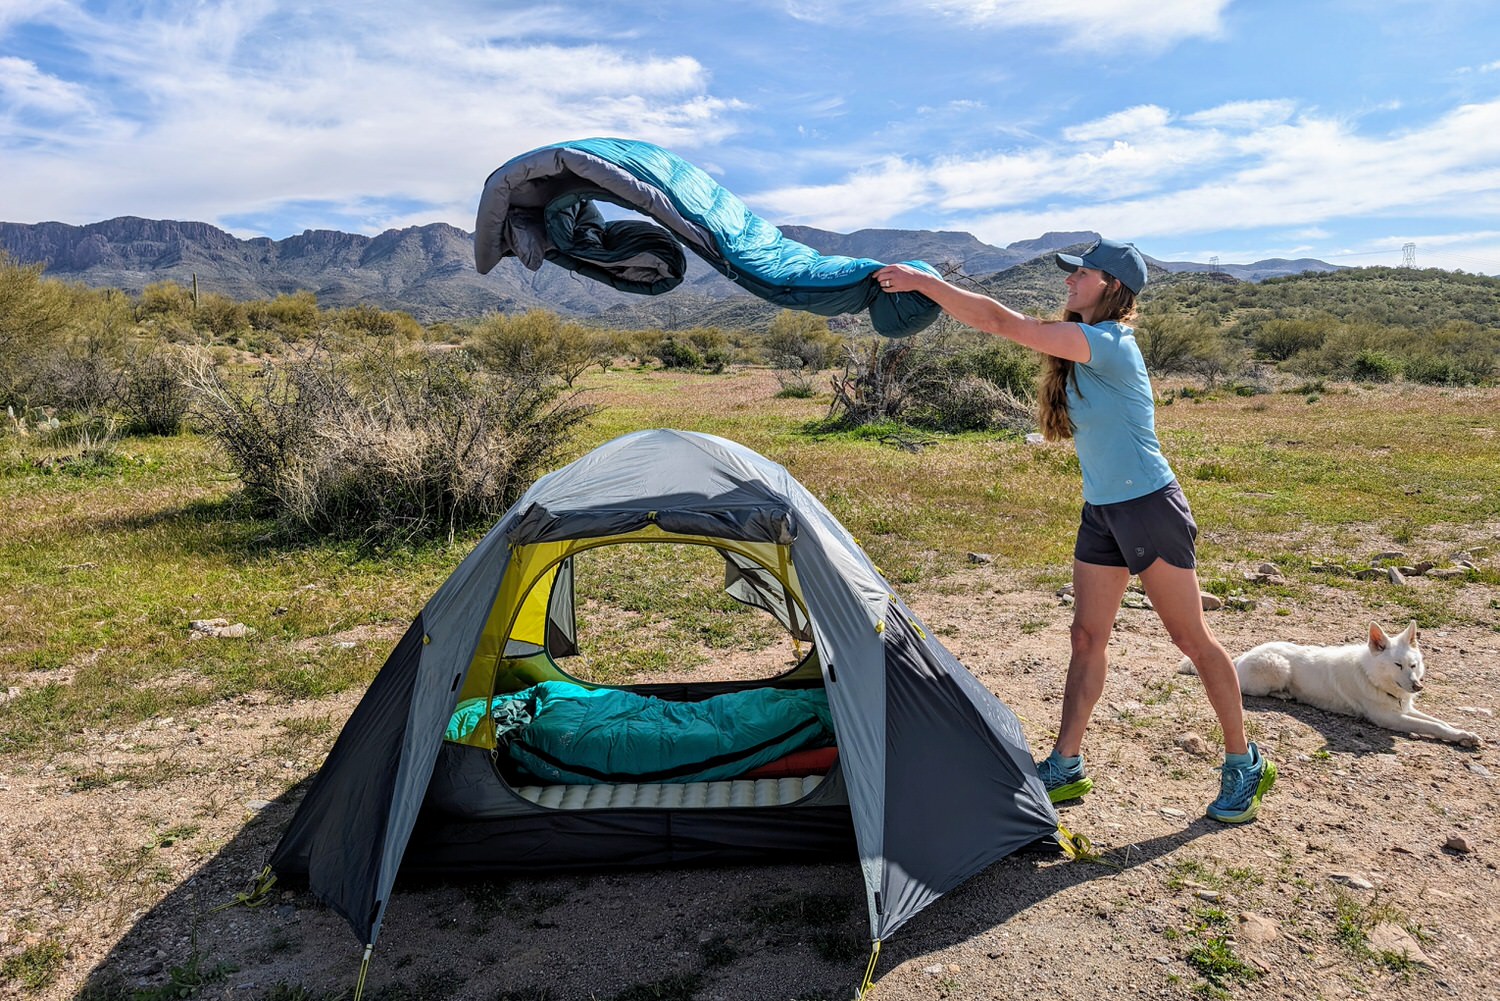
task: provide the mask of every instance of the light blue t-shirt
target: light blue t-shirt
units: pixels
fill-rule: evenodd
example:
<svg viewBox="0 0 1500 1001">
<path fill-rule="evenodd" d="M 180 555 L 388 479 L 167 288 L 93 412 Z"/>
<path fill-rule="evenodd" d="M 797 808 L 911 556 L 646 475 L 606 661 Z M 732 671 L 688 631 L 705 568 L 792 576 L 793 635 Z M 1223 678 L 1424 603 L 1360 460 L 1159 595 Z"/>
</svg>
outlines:
<svg viewBox="0 0 1500 1001">
<path fill-rule="evenodd" d="M 1074 425 L 1074 440 L 1082 471 L 1084 500 L 1095 505 L 1110 504 L 1141 497 L 1168 485 L 1175 477 L 1162 453 L 1154 428 L 1154 399 L 1148 375 L 1132 329 L 1112 320 L 1095 325 L 1080 323 L 1091 350 L 1090 361 L 1073 366 L 1077 385 L 1070 379 L 1067 388 L 1069 415 Z"/>
</svg>

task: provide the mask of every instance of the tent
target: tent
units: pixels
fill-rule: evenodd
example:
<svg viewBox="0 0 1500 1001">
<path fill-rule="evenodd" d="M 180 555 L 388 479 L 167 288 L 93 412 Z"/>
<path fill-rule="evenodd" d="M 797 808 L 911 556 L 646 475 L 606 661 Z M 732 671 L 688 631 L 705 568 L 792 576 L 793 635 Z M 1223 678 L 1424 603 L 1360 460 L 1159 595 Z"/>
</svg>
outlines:
<svg viewBox="0 0 1500 1001">
<path fill-rule="evenodd" d="M 512 255 L 533 272 L 546 260 L 622 291 L 648 295 L 664 294 L 683 282 L 686 269 L 685 246 L 732 282 L 771 303 L 831 316 L 868 310 L 875 331 L 888 337 L 908 336 L 928 326 L 941 312 L 933 301 L 919 293 L 882 293 L 872 277 L 883 264 L 872 259 L 825 255 L 783 234 L 705 172 L 668 150 L 636 139 L 588 138 L 541 147 L 508 160 L 486 179 L 477 212 L 474 240 L 476 269 L 483 275 Z M 608 203 L 632 210 L 647 218 L 606 220 L 597 204 Z M 926 262 L 908 261 L 912 266 L 937 274 Z"/>
<path fill-rule="evenodd" d="M 857 856 L 864 879 L 872 944 L 880 942 L 935 899 L 1003 856 L 1058 834 L 1058 824 L 1015 715 L 934 638 L 828 510 L 781 466 L 723 437 L 672 430 L 647 430 L 619 437 L 536 482 L 468 555 L 422 609 L 355 709 L 301 802 L 268 864 L 277 876 L 304 878 L 313 894 L 347 919 L 370 953 L 399 872 L 453 876 L 637 865 Z M 498 765 L 493 729 L 482 725 L 458 740 L 444 738 L 457 706 L 548 681 L 568 681 L 568 655 L 576 649 L 574 558 L 593 547 L 617 543 L 703 545 L 723 557 L 727 590 L 741 602 L 762 609 L 811 646 L 796 667 L 759 682 L 640 687 L 641 692 L 676 702 L 765 687 L 826 692 L 838 762 L 823 776 L 746 780 L 754 795 L 740 796 L 732 782 L 517 786 Z M 792 795 L 760 797 L 763 782 Z"/>
</svg>

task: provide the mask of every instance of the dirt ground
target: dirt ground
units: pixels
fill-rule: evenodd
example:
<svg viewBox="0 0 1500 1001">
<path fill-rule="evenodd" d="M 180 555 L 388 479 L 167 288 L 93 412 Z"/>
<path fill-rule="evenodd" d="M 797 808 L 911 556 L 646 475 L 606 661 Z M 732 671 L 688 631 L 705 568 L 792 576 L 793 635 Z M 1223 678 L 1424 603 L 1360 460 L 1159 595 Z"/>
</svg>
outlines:
<svg viewBox="0 0 1500 1001">
<path fill-rule="evenodd" d="M 1112 672 L 1085 749 L 1097 788 L 1061 816 L 1103 854 L 1097 863 L 1032 852 L 1001 861 L 931 906 L 884 944 L 873 999 L 1318 998 L 1493 998 L 1500 964 L 1500 847 L 1492 822 L 1500 805 L 1498 588 L 1422 578 L 1406 586 L 1446 589 L 1469 625 L 1431 628 L 1421 637 L 1430 673 L 1419 706 L 1482 736 L 1485 747 L 1465 750 L 1273 699 L 1247 699 L 1250 731 L 1282 772 L 1256 823 L 1227 829 L 1201 816 L 1217 788 L 1218 734 L 1197 680 L 1173 674 L 1178 658 L 1151 610 L 1122 607 L 1112 647 Z M 19 996 L 296 998 L 352 997 L 362 950 L 345 922 L 302 893 L 275 889 L 263 907 L 225 907 L 263 866 L 302 789 L 358 698 L 357 692 L 314 703 L 221 705 L 199 717 L 153 720 L 127 732 L 101 733 L 89 754 L 0 763 L 0 958 L 11 963 L 0 991 Z M 851 997 L 865 969 L 865 910 L 858 868 L 852 863 L 545 876 L 466 886 L 401 887 L 392 900 L 364 993 L 371 998 L 640 999 L 806 999 Z M 1021 716 L 1035 752 L 1049 748 L 1065 673 L 1070 606 L 1051 590 L 984 564 L 905 596 L 940 639 Z M 1261 599 L 1251 610 L 1211 612 L 1210 622 L 1232 653 L 1269 638 L 1341 643 L 1361 639 L 1371 618 L 1400 629 L 1406 618 L 1381 590 L 1312 584 L 1305 600 Z M 37 956 L 47 942 L 62 943 L 61 971 L 47 987 L 26 989 L 18 956 Z M 1198 756 L 1178 745 L 1194 732 L 1214 748 Z M 392 645 L 400 627 L 360 641 Z"/>
</svg>

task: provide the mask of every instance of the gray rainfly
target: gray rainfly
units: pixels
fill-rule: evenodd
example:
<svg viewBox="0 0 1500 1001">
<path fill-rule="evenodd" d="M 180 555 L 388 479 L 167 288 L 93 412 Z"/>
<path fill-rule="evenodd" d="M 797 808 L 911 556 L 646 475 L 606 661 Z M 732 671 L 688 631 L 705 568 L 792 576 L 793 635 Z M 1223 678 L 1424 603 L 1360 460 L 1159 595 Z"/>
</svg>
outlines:
<svg viewBox="0 0 1500 1001">
<path fill-rule="evenodd" d="M 781 466 L 732 441 L 699 433 L 651 429 L 626 435 L 539 479 L 470 553 L 423 608 L 352 714 L 269 861 L 276 876 L 305 881 L 312 893 L 347 919 L 362 942 L 374 946 L 397 874 L 486 875 L 619 866 L 857 857 L 866 887 L 870 933 L 874 947 L 940 895 L 1017 849 L 1058 836 L 1058 824 L 1015 715 L 931 635 L 830 512 Z M 795 766 L 760 778 L 754 770 L 787 746 L 751 734 L 749 747 L 715 747 L 698 764 L 660 763 L 657 752 L 690 744 L 667 733 L 632 745 L 646 764 L 632 773 L 631 761 L 559 763 L 542 751 L 525 772 L 504 753 L 525 742 L 526 730 L 502 732 L 502 715 L 549 716 L 542 692 L 606 693 L 568 673 L 569 656 L 577 651 L 574 560 L 589 549 L 614 543 L 701 545 L 723 557 L 727 592 L 777 618 L 804 654 L 792 670 L 765 680 L 633 687 L 628 696 L 662 700 L 670 715 L 760 695 L 826 698 L 825 766 L 799 775 Z M 718 730 L 739 730 L 738 722 L 719 715 Z M 456 725 L 465 707 L 474 707 L 467 729 Z"/>
</svg>

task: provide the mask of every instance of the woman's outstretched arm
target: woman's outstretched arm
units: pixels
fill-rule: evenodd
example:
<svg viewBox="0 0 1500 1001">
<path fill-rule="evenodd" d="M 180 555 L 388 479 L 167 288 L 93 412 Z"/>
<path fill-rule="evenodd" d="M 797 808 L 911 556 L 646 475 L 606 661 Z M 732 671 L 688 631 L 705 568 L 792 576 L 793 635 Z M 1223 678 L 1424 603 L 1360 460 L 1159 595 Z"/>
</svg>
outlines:
<svg viewBox="0 0 1500 1001">
<path fill-rule="evenodd" d="M 985 295 L 962 289 L 923 271 L 898 264 L 885 266 L 873 275 L 884 292 L 914 291 L 925 295 L 955 319 L 977 330 L 1000 336 L 1043 353 L 1084 364 L 1090 359 L 1090 349 L 1085 335 L 1076 323 L 1042 321 L 1014 310 Z"/>
</svg>

